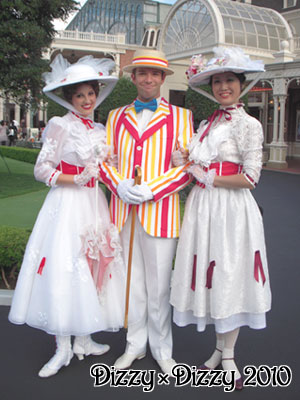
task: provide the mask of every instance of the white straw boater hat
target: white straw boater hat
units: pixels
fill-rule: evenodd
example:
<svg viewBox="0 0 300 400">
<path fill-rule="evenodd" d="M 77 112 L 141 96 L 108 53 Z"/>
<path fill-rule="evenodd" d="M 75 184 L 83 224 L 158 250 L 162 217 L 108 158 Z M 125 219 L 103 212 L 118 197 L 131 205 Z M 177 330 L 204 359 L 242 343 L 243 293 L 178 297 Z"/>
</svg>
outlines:
<svg viewBox="0 0 300 400">
<path fill-rule="evenodd" d="M 207 61 L 202 55 L 194 55 L 191 59 L 191 64 L 186 73 L 189 86 L 194 90 L 204 94 L 203 90 L 199 89 L 199 86 L 209 84 L 211 76 L 220 73 L 228 72 L 249 74 L 252 73 L 264 72 L 264 63 L 260 60 L 252 60 L 241 48 L 235 47 L 228 48 L 220 47 L 213 48 L 214 53 L 214 57 Z M 242 92 L 241 97 L 247 93 L 251 89 L 253 85 L 249 85 Z M 207 97 L 211 98 L 212 96 L 208 94 Z M 259 79 L 260 76 L 256 79 L 254 83 Z"/>
<path fill-rule="evenodd" d="M 100 89 L 97 97 L 95 109 L 110 94 L 119 79 L 115 76 L 109 75 L 110 71 L 114 68 L 115 64 L 111 59 L 104 58 L 98 59 L 91 56 L 87 56 L 80 58 L 76 63 L 71 64 L 60 54 L 58 54 L 50 65 L 52 71 L 43 74 L 43 78 L 47 85 L 43 88 L 43 92 L 50 98 L 59 104 L 72 111 L 77 112 L 75 108 L 70 103 L 60 96 L 55 91 L 61 87 L 78 83 L 96 80 L 106 86 Z"/>
<path fill-rule="evenodd" d="M 141 50 L 137 50 L 134 54 L 133 58 L 130 65 L 123 67 L 123 71 L 131 73 L 135 69 L 139 67 L 144 68 L 152 68 L 162 70 L 166 75 L 170 75 L 174 73 L 174 71 L 168 67 L 168 62 L 165 55 L 162 51 L 156 50 L 143 49 Z"/>
</svg>

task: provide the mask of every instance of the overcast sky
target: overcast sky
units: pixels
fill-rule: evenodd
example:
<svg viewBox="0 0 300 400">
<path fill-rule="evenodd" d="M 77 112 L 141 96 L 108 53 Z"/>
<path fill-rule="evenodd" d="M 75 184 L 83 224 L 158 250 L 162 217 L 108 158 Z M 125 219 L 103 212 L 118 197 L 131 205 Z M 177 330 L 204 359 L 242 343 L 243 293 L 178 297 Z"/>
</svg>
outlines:
<svg viewBox="0 0 300 400">
<path fill-rule="evenodd" d="M 55 20 L 55 28 L 56 30 L 60 30 L 64 29 L 71 20 L 73 18 L 74 14 L 72 14 L 68 19 L 66 22 L 64 22 L 60 20 Z M 155 0 L 158 2 L 169 4 L 173 4 L 177 1 L 175 0 Z M 79 0 L 81 7 L 88 1 L 86 0 Z"/>
</svg>

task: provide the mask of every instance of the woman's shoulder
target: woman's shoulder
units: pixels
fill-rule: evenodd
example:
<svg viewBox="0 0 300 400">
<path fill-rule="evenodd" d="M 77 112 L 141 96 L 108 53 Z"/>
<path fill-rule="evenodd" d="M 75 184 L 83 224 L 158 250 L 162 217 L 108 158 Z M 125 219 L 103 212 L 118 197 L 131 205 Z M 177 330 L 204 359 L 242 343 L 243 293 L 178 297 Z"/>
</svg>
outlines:
<svg viewBox="0 0 300 400">
<path fill-rule="evenodd" d="M 68 117 L 67 119 L 68 114 L 65 115 L 61 117 L 62 116 L 55 116 L 51 118 L 48 122 L 48 125 L 61 125 L 59 126 L 65 125 L 68 119 Z"/>
<path fill-rule="evenodd" d="M 254 117 L 249 114 L 244 110 L 242 121 L 244 121 L 249 127 L 254 128 L 260 128 L 262 127 L 261 123 L 258 119 Z"/>
</svg>

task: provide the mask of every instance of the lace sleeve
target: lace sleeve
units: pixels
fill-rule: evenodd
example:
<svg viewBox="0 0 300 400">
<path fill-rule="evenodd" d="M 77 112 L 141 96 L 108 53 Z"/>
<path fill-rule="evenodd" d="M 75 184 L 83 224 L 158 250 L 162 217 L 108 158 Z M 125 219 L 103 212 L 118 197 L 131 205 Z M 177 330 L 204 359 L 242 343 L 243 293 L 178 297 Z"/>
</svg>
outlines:
<svg viewBox="0 0 300 400">
<path fill-rule="evenodd" d="M 61 156 L 65 134 L 66 134 L 66 130 L 63 128 L 63 124 L 62 119 L 58 117 L 54 117 L 54 118 L 50 120 L 47 126 L 44 131 L 44 141 L 43 146 L 40 152 L 35 165 L 34 170 L 34 175 L 37 180 L 43 182 L 48 186 L 55 186 L 56 181 L 61 172 L 55 169 L 61 160 Z"/>
<path fill-rule="evenodd" d="M 263 136 L 262 126 L 259 121 L 254 118 L 247 116 L 237 130 L 237 137 L 239 150 L 241 154 L 243 163 L 243 171 L 246 178 L 255 188 L 259 180 L 262 166 L 262 145 L 264 137 Z"/>
</svg>

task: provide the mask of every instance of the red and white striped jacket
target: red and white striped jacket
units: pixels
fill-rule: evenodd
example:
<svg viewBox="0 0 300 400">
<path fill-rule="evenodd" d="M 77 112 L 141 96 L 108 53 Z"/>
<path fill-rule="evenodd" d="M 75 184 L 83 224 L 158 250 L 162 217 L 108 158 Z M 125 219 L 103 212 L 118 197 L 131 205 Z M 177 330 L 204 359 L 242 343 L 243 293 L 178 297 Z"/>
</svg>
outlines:
<svg viewBox="0 0 300 400">
<path fill-rule="evenodd" d="M 151 235 L 157 237 L 175 238 L 179 236 L 180 222 L 179 191 L 190 182 L 190 177 L 183 171 L 183 167 L 172 167 L 171 162 L 172 152 L 180 147 L 186 148 L 192 135 L 193 129 L 192 112 L 186 109 L 171 105 L 163 98 L 143 134 L 139 138 L 137 119 L 134 104 L 116 109 L 110 112 L 107 123 L 107 143 L 111 148 L 111 154 L 117 154 L 118 160 L 118 169 L 103 163 L 101 171 L 101 177 L 103 181 L 112 191 L 112 197 L 110 205 L 111 220 L 121 231 L 132 207 L 121 201 L 117 195 L 117 186 L 121 180 L 134 177 L 135 165 L 141 166 L 142 174 L 142 181 L 148 184 L 153 193 L 154 199 L 137 206 L 137 215 L 146 232 Z"/>
</svg>

